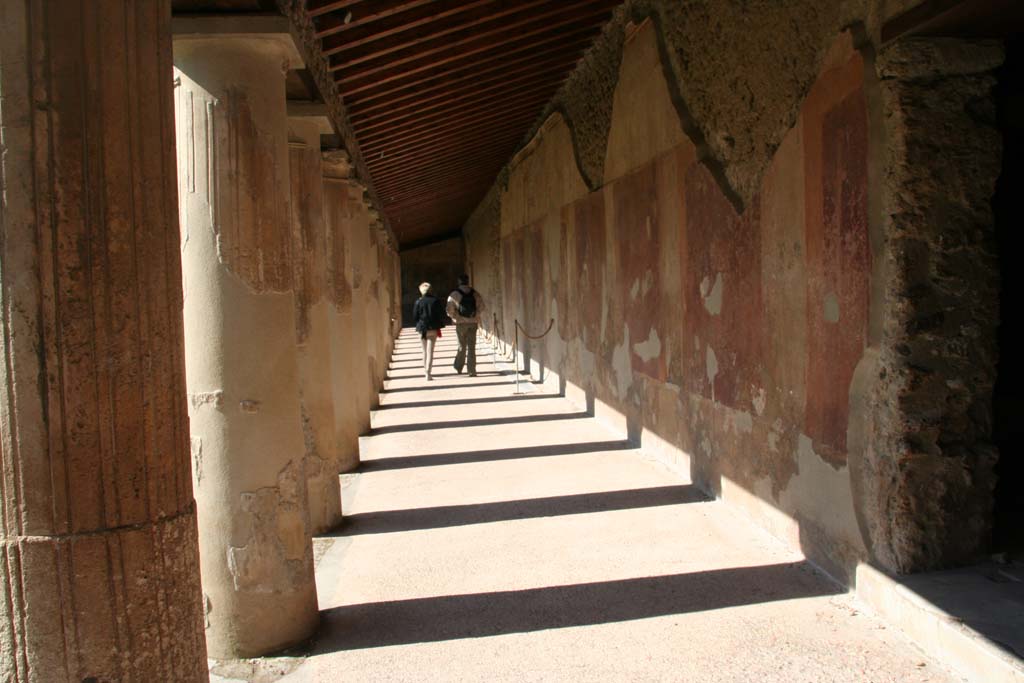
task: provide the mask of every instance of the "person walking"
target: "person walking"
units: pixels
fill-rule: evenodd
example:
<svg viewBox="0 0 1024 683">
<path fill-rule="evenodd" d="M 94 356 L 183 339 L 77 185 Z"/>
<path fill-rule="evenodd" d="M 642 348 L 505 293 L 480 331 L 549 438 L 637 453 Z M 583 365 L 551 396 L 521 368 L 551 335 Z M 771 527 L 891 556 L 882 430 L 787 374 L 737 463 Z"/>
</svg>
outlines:
<svg viewBox="0 0 1024 683">
<path fill-rule="evenodd" d="M 458 342 L 458 351 L 453 365 L 457 373 L 461 374 L 464 367 L 468 370 L 468 376 L 476 376 L 476 355 L 475 351 L 476 339 L 480 316 L 484 309 L 484 301 L 478 292 L 470 286 L 470 279 L 468 275 L 464 274 L 458 277 L 458 287 L 449 294 L 446 307 L 447 314 L 455 324 Z"/>
<path fill-rule="evenodd" d="M 434 351 L 437 339 L 440 335 L 440 330 L 445 326 L 444 309 L 440 301 L 434 294 L 430 283 L 425 282 L 419 285 L 421 296 L 415 303 L 413 310 L 413 318 L 416 330 L 420 333 L 422 342 L 424 373 L 426 380 L 432 380 L 432 367 Z"/>
</svg>

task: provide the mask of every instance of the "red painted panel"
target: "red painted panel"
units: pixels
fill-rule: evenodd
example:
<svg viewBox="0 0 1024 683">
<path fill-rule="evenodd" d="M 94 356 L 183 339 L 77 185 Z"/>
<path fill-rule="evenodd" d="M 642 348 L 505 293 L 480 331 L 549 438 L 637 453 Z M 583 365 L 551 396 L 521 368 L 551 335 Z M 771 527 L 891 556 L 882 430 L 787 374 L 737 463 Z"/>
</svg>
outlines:
<svg viewBox="0 0 1024 683">
<path fill-rule="evenodd" d="M 686 312 L 682 331 L 685 351 L 684 384 L 688 390 L 737 409 L 751 410 L 754 390 L 761 387 L 761 366 L 765 348 L 762 298 L 760 254 L 759 199 L 755 198 L 742 216 L 738 215 L 706 168 L 696 162 L 686 171 L 683 182 L 686 201 L 686 221 L 685 250 L 682 256 L 686 265 L 683 282 Z M 715 283 L 721 277 L 720 304 L 715 301 Z M 709 346 L 715 359 L 709 364 Z"/>
<path fill-rule="evenodd" d="M 592 352 L 598 352 L 600 343 L 602 308 L 605 303 L 606 240 L 604 198 L 602 193 L 596 191 L 575 203 L 575 270 L 576 284 L 571 277 L 567 279 L 568 286 L 577 286 L 580 306 L 578 314 L 582 316 L 582 334 L 585 347 Z"/>
<path fill-rule="evenodd" d="M 808 207 L 807 235 L 808 267 L 808 348 L 806 431 L 823 457 L 837 463 L 844 463 L 848 414 L 848 392 L 853 373 L 866 345 L 869 305 L 870 251 L 868 231 L 868 137 L 866 104 L 862 90 L 857 89 L 826 111 L 820 122 L 820 189 L 807 195 L 816 205 Z"/>
<path fill-rule="evenodd" d="M 614 226 L 618 265 L 620 293 L 631 346 L 646 341 L 655 330 L 661 344 L 667 339 L 661 309 L 659 266 L 660 246 L 657 205 L 655 166 L 653 162 L 615 182 L 611 188 L 614 200 Z M 662 381 L 666 379 L 666 365 L 663 351 L 656 357 L 646 360 L 630 348 L 632 370 Z"/>
</svg>

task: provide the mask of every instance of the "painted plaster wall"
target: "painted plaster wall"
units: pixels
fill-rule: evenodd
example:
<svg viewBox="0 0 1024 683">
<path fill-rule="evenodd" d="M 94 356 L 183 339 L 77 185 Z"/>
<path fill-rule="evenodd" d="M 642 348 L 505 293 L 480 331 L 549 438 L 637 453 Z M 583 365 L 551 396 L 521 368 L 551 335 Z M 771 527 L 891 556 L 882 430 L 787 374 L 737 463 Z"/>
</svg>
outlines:
<svg viewBox="0 0 1024 683">
<path fill-rule="evenodd" d="M 484 224 L 468 227 L 469 259 L 481 289 L 491 282 L 495 260 L 500 268 L 502 328 L 510 332 L 516 318 L 532 333 L 556 318 L 555 332 L 530 349 L 531 360 L 599 405 L 670 463 L 689 470 L 699 484 L 716 494 L 732 497 L 841 577 L 867 551 L 858 524 L 847 466 L 849 391 L 854 370 L 866 350 L 871 256 L 868 219 L 869 129 L 863 61 L 848 34 L 839 38 L 748 208 L 739 215 L 683 130 L 663 76 L 653 27 L 647 23 L 627 31 L 607 142 L 604 186 L 590 193 L 577 171 L 569 129 L 555 113 L 512 164 L 500 200 L 500 257 L 493 259 Z"/>
</svg>

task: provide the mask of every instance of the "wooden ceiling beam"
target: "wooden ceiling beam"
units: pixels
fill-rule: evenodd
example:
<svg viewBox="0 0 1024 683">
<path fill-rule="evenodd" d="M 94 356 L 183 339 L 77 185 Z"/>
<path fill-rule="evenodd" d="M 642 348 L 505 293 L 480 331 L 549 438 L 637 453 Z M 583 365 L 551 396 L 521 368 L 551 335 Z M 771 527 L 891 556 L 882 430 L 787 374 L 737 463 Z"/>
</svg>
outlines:
<svg viewBox="0 0 1024 683">
<path fill-rule="evenodd" d="M 432 8 L 433 12 L 395 15 L 391 21 L 383 22 L 378 26 L 371 25 L 353 30 L 345 30 L 322 41 L 322 50 L 325 56 L 341 55 L 346 64 L 353 64 L 387 54 L 398 49 L 419 44 L 464 28 L 483 16 L 489 16 L 498 12 L 490 6 L 499 0 L 443 0 Z M 456 28 L 432 25 L 447 21 L 453 23 Z"/>
<path fill-rule="evenodd" d="M 484 152 L 470 148 L 446 151 L 443 156 L 439 153 L 433 161 L 422 163 L 420 168 L 403 166 L 380 169 L 375 177 L 372 173 L 375 184 L 380 183 L 381 190 L 378 194 L 383 197 L 388 196 L 391 191 L 396 191 L 418 183 L 422 183 L 433 177 L 443 177 L 442 175 L 464 170 L 474 171 L 483 168 L 490 168 L 493 164 L 498 169 L 510 159 L 520 138 L 510 135 L 503 140 L 495 141 L 492 148 Z"/>
<path fill-rule="evenodd" d="M 307 9 L 310 16 L 314 18 L 331 12 L 346 10 L 366 0 L 308 0 Z"/>
<path fill-rule="evenodd" d="M 488 185 L 480 183 L 474 183 L 453 188 L 433 188 L 429 190 L 425 190 L 415 195 L 410 195 L 387 205 L 383 208 L 387 214 L 398 214 L 409 209 L 410 207 L 428 205 L 432 203 L 438 204 L 476 197 L 477 201 L 486 192 Z"/>
<path fill-rule="evenodd" d="M 558 46 L 581 35 L 593 36 L 603 21 L 594 20 L 567 30 L 557 28 L 527 37 L 522 37 L 477 49 L 450 55 L 443 59 L 431 61 L 409 69 L 391 70 L 385 73 L 372 73 L 358 72 L 354 75 L 347 77 L 343 75 L 338 80 L 339 89 L 343 97 L 394 82 L 420 75 L 434 75 L 458 69 L 479 69 L 482 64 L 505 61 L 509 56 L 529 52 L 534 53 L 542 47 Z"/>
<path fill-rule="evenodd" d="M 406 164 L 413 161 L 420 163 L 428 163 L 430 159 L 443 158 L 451 155 L 456 151 L 471 152 L 494 144 L 496 138 L 485 134 L 476 136 L 463 136 L 447 144 L 443 142 L 436 142 L 429 147 L 425 147 L 399 154 L 376 158 L 374 164 L 368 167 L 372 175 L 375 171 L 382 171 L 384 165 L 393 166 L 397 164 Z M 524 137 L 523 126 L 518 129 L 510 128 L 506 133 L 510 136 L 514 136 L 518 139 Z"/>
<path fill-rule="evenodd" d="M 542 104 L 551 98 L 557 90 L 557 83 L 548 83 L 524 92 L 503 94 L 501 96 L 464 103 L 452 103 L 450 108 L 438 110 L 419 116 L 413 114 L 405 115 L 395 120 L 379 120 L 366 126 L 354 123 L 353 127 L 360 141 L 360 147 L 372 147 L 393 139 L 407 137 L 412 134 L 449 126 L 469 118 L 486 119 L 489 115 L 500 114 L 502 108 L 520 111 L 524 107 L 541 100 Z"/>
<path fill-rule="evenodd" d="M 382 188 L 380 195 L 383 201 L 394 192 L 403 191 L 413 186 L 453 177 L 464 172 L 475 173 L 482 169 L 494 168 L 496 173 L 506 161 L 507 162 L 515 148 L 515 141 L 506 140 L 504 144 L 492 151 L 485 154 L 477 155 L 471 157 L 465 154 L 455 157 L 451 157 L 418 170 L 398 169 L 398 173 L 393 173 L 381 180 Z"/>
<path fill-rule="evenodd" d="M 429 93 L 442 92 L 448 87 L 476 82 L 539 70 L 552 62 L 564 60 L 573 66 L 578 60 L 583 49 L 590 43 L 592 36 L 585 35 L 561 45 L 554 45 L 542 50 L 524 53 L 502 62 L 496 62 L 475 70 L 471 67 L 448 71 L 411 81 L 411 82 L 368 94 L 362 97 L 352 97 L 350 93 L 343 95 L 347 106 L 353 112 L 373 102 L 375 106 L 387 105 L 397 93 L 404 99 Z M 572 69 L 566 67 L 567 72 Z"/>
<path fill-rule="evenodd" d="M 465 78 L 462 84 L 438 92 L 436 87 L 430 94 L 414 91 L 404 96 L 387 100 L 367 107 L 349 106 L 348 110 L 350 120 L 368 121 L 393 113 L 414 109 L 420 110 L 434 103 L 463 98 L 468 95 L 491 93 L 538 78 L 538 74 L 563 80 L 567 77 L 570 67 L 578 58 L 577 54 L 557 56 L 539 64 L 533 69 L 518 69 L 513 73 L 494 72 L 492 76 L 482 79 Z"/>
<path fill-rule="evenodd" d="M 366 11 L 358 11 L 362 8 L 353 8 L 344 11 L 340 8 L 333 12 L 322 15 L 314 20 L 316 38 L 322 39 L 340 32 L 371 24 L 395 15 L 411 11 L 418 8 L 425 8 L 437 0 L 374 0 L 363 6 Z"/>
<path fill-rule="evenodd" d="M 620 0 L 561 0 L 557 3 L 543 3 L 538 0 L 521 1 L 514 4 L 515 10 L 508 8 L 498 16 L 483 14 L 457 29 L 445 31 L 439 34 L 428 34 L 419 40 L 375 53 L 369 51 L 357 56 L 342 52 L 348 45 L 342 41 L 348 34 L 337 36 L 338 44 L 334 47 L 323 44 L 324 54 L 331 56 L 330 66 L 340 65 L 345 69 L 372 73 L 385 68 L 410 68 L 405 65 L 453 50 L 463 52 L 494 41 L 528 36 L 553 27 L 566 26 L 587 21 L 592 15 L 608 13 L 608 6 L 617 4 Z"/>
<path fill-rule="evenodd" d="M 507 119 L 499 112 L 485 121 L 469 121 L 462 126 L 439 130 L 430 135 L 408 137 L 390 144 L 381 150 L 385 153 L 384 159 L 396 160 L 407 158 L 424 150 L 448 148 L 456 144 L 481 144 L 498 134 L 513 131 L 523 135 L 530 125 L 537 117 L 540 105 L 519 112 L 516 116 Z M 374 150 L 369 150 L 368 154 L 374 154 Z"/>
<path fill-rule="evenodd" d="M 467 89 L 457 96 L 431 98 L 423 102 L 411 102 L 403 106 L 397 106 L 388 111 L 377 110 L 376 114 L 355 116 L 349 115 L 354 126 L 363 127 L 374 125 L 378 122 L 401 118 L 423 116 L 432 112 L 458 106 L 470 106 L 475 102 L 504 99 L 510 96 L 525 96 L 532 92 L 543 89 L 557 89 L 567 76 L 562 72 L 550 72 L 524 76 L 477 89 Z"/>
<path fill-rule="evenodd" d="M 481 195 L 487 190 L 500 168 L 501 161 L 495 161 L 489 163 L 485 168 L 493 170 L 493 173 L 483 173 L 480 168 L 464 168 L 454 171 L 432 174 L 428 180 L 412 182 L 403 190 L 403 194 L 395 194 L 393 198 L 382 205 L 386 207 L 420 195 L 413 192 L 424 193 L 435 192 L 448 186 L 464 187 L 471 185 L 480 189 Z"/>
</svg>

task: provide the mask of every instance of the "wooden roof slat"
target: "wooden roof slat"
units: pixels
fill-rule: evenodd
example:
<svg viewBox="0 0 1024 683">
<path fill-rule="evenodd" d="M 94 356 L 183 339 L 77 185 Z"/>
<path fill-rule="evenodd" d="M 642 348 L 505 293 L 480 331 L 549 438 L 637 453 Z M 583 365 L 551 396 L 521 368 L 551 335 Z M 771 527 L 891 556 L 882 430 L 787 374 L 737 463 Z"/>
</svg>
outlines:
<svg viewBox="0 0 1024 683">
<path fill-rule="evenodd" d="M 332 12 L 346 10 L 368 0 L 308 0 L 307 10 L 313 18 Z"/>
<path fill-rule="evenodd" d="M 453 129 L 436 131 L 428 135 L 408 137 L 389 145 L 383 149 L 385 153 L 384 159 L 400 160 L 423 150 L 449 147 L 456 143 L 476 141 L 501 132 L 511 127 L 516 128 L 522 134 L 523 128 L 528 126 L 536 118 L 535 107 L 530 106 L 505 119 L 500 111 L 483 121 L 468 121 L 463 125 Z M 368 154 L 374 154 L 374 150 L 369 150 Z"/>
<path fill-rule="evenodd" d="M 362 65 L 353 69 L 346 69 L 344 64 L 331 64 L 331 70 L 343 72 L 336 78 L 344 93 L 348 88 L 370 80 L 381 82 L 393 80 L 398 76 L 415 74 L 455 62 L 460 62 L 485 54 L 496 54 L 501 56 L 549 43 L 553 40 L 565 39 L 568 35 L 594 30 L 605 22 L 609 13 L 606 8 L 597 11 L 587 12 L 573 20 L 565 16 L 559 21 L 551 22 L 515 33 L 503 33 L 502 37 L 494 39 L 489 36 L 471 38 L 459 43 L 426 52 L 419 52 L 405 59 L 387 62 L 373 66 Z M 602 3 L 607 0 L 595 0 Z"/>
<path fill-rule="evenodd" d="M 354 94 L 386 84 L 407 79 L 423 74 L 438 74 L 446 71 L 472 69 L 488 63 L 501 63 L 508 55 L 535 51 L 541 47 L 556 47 L 568 39 L 577 37 L 581 34 L 592 35 L 597 24 L 590 24 L 563 32 L 556 30 L 546 32 L 532 40 L 525 38 L 500 46 L 490 46 L 465 54 L 452 55 L 443 60 L 429 62 L 412 69 L 393 71 L 386 74 L 370 75 L 359 73 L 349 78 L 342 77 L 338 81 L 339 89 L 343 96 L 350 93 Z"/>
<path fill-rule="evenodd" d="M 414 101 L 403 107 L 397 107 L 391 112 L 395 118 L 420 117 L 436 111 L 446 111 L 450 108 L 471 106 L 474 102 L 495 101 L 512 97 L 522 97 L 532 92 L 552 88 L 556 90 L 566 77 L 563 73 L 551 72 L 532 77 L 525 76 L 502 83 L 498 83 L 476 89 L 468 89 L 458 96 L 432 98 L 418 107 Z M 387 113 L 379 111 L 376 115 L 360 116 L 350 116 L 350 120 L 361 129 L 389 119 Z"/>
<path fill-rule="evenodd" d="M 315 36 L 321 39 L 346 30 L 350 30 L 377 22 L 390 17 L 417 9 L 429 11 L 429 6 L 438 0 L 374 0 L 359 7 L 344 11 L 337 11 L 322 15 L 314 20 L 316 32 Z"/>
<path fill-rule="evenodd" d="M 576 60 L 576 55 L 566 56 L 560 55 L 557 59 L 553 58 L 549 63 L 538 65 L 537 72 L 520 70 L 507 74 L 497 72 L 494 76 L 480 80 L 466 78 L 463 85 L 437 93 L 418 97 L 416 92 L 365 108 L 349 107 L 350 120 L 367 121 L 393 113 L 403 112 L 410 109 L 418 109 L 418 105 L 425 107 L 452 99 L 462 99 L 468 95 L 500 92 L 504 86 L 516 86 L 537 78 L 550 77 L 562 80 L 566 78 L 566 67 Z"/>
<path fill-rule="evenodd" d="M 485 116 L 498 108 L 507 107 L 521 108 L 526 103 L 541 98 L 545 101 L 551 97 L 557 89 L 557 82 L 549 82 L 518 93 L 503 93 L 499 96 L 480 99 L 464 103 L 452 103 L 449 108 L 435 111 L 419 116 L 415 113 L 403 116 L 397 121 L 379 120 L 365 127 L 356 124 L 354 127 L 361 140 L 365 141 L 365 146 L 373 146 L 382 141 L 398 138 L 432 127 L 439 123 L 448 123 L 457 122 L 470 117 Z"/>
<path fill-rule="evenodd" d="M 453 70 L 444 71 L 356 98 L 351 92 L 345 93 L 345 100 L 350 110 L 359 111 L 360 107 L 370 102 L 387 103 L 395 93 L 401 93 L 406 96 L 436 91 L 456 83 L 460 84 L 470 81 L 475 77 L 480 78 L 519 73 L 535 68 L 539 69 L 553 60 L 572 59 L 573 65 L 579 58 L 581 48 L 590 42 L 592 35 L 581 35 L 561 45 L 551 45 L 544 49 L 526 52 L 502 62 L 495 62 L 478 71 L 473 71 L 472 66 Z M 566 75 L 572 69 L 566 67 Z"/>
<path fill-rule="evenodd" d="M 556 93 L 621 0 L 297 0 L 305 2 L 361 150 L 363 168 L 372 180 L 380 206 L 403 246 L 458 231 L 523 140 L 551 97 Z"/>
<path fill-rule="evenodd" d="M 466 150 L 479 149 L 484 141 L 489 139 L 485 131 L 475 135 L 462 135 L 453 140 L 445 141 L 432 141 L 431 146 L 415 148 L 402 153 L 397 152 L 390 154 L 385 153 L 383 157 L 377 155 L 371 168 L 371 172 L 380 171 L 384 165 L 391 166 L 400 162 L 405 163 L 414 160 L 418 162 L 427 161 L 431 156 L 448 155 L 455 150 Z M 526 127 L 530 124 L 522 124 Z"/>
<path fill-rule="evenodd" d="M 514 150 L 517 139 L 511 136 L 500 142 L 496 141 L 490 149 L 470 156 L 466 154 L 445 156 L 419 170 L 404 168 L 390 168 L 387 177 L 382 177 L 383 196 L 392 190 L 397 191 L 412 185 L 427 182 L 433 177 L 442 177 L 441 173 L 448 174 L 459 170 L 485 167 L 489 168 L 492 163 L 498 165 L 495 171 L 500 170 L 500 165 L 506 161 L 509 154 Z"/>
<path fill-rule="evenodd" d="M 492 161 L 505 163 L 521 137 L 510 133 L 505 138 L 492 140 L 488 149 L 482 150 L 478 141 L 473 145 L 445 151 L 432 156 L 433 160 L 428 163 L 423 159 L 419 159 L 422 169 L 394 166 L 379 168 L 377 173 L 385 193 L 391 189 L 405 187 L 400 183 L 413 182 L 422 182 L 430 173 L 451 170 L 464 167 L 470 168 L 480 166 Z"/>
<path fill-rule="evenodd" d="M 404 13 L 393 15 L 388 21 L 352 29 L 346 29 L 324 40 L 322 44 L 323 53 L 328 57 L 341 56 L 349 64 L 387 54 L 397 49 L 419 44 L 462 29 L 482 15 L 486 17 L 495 11 L 489 6 L 501 0 L 439 0 L 439 4 L 431 8 L 429 12 Z M 432 24 L 442 24 L 449 21 L 455 25 L 438 30 L 430 30 Z"/>
</svg>

